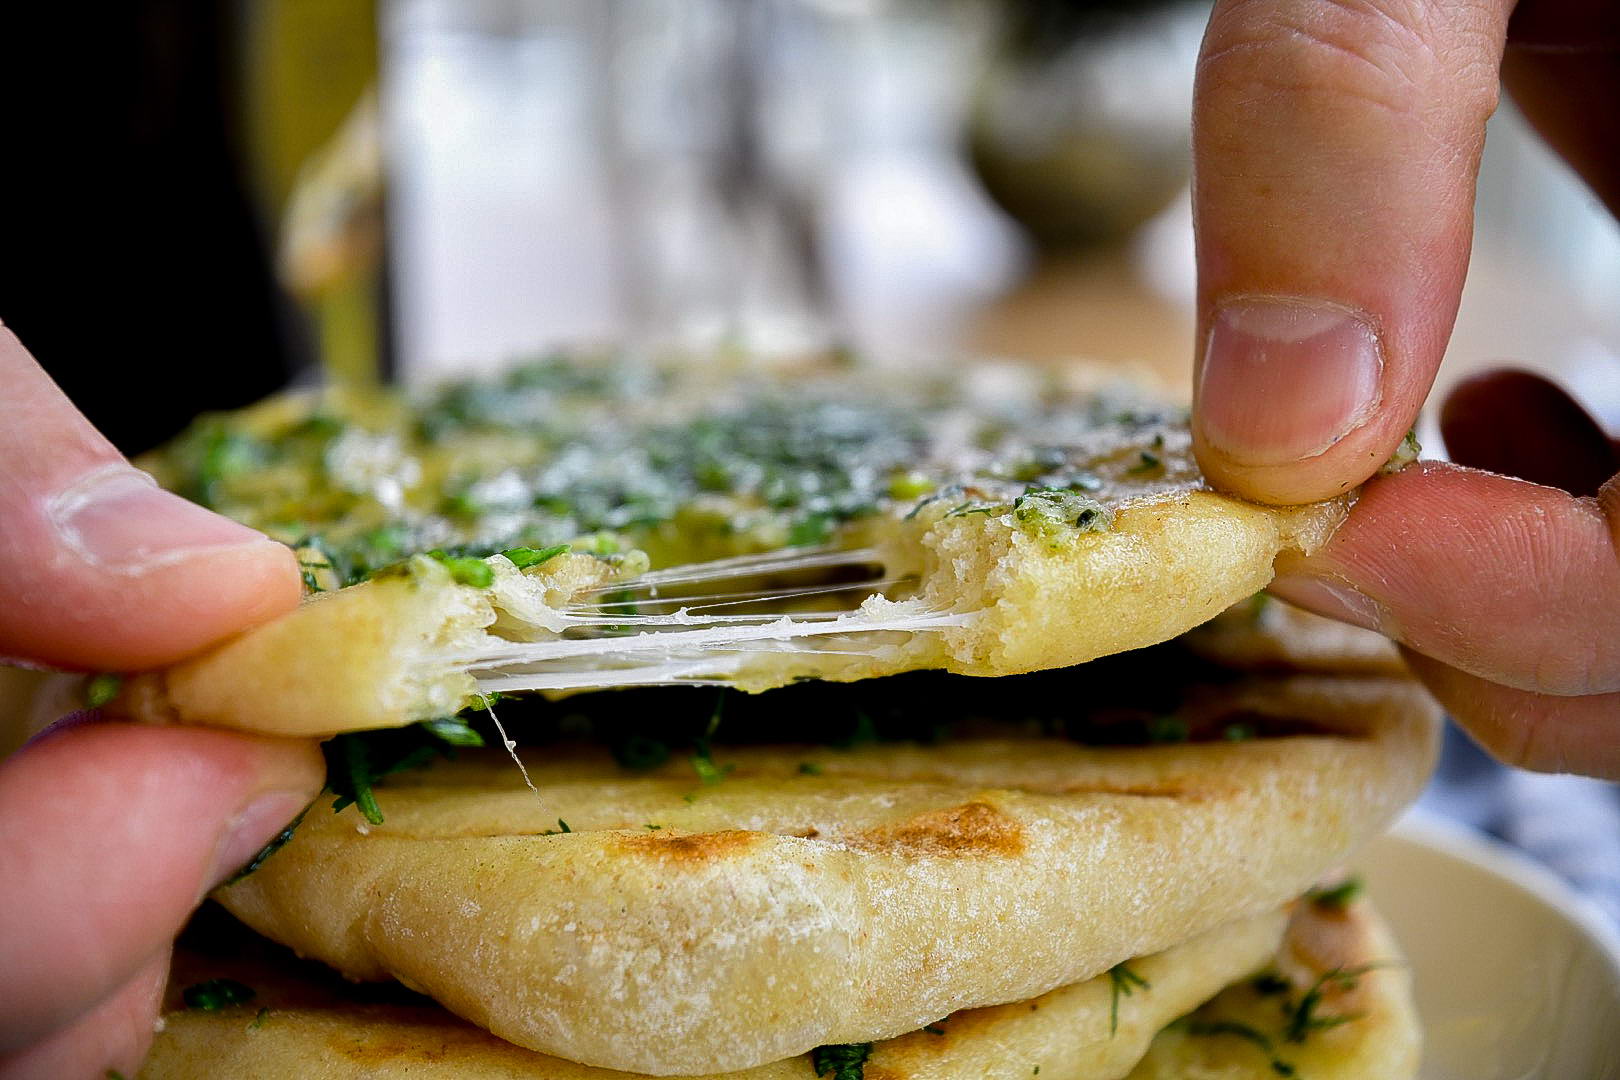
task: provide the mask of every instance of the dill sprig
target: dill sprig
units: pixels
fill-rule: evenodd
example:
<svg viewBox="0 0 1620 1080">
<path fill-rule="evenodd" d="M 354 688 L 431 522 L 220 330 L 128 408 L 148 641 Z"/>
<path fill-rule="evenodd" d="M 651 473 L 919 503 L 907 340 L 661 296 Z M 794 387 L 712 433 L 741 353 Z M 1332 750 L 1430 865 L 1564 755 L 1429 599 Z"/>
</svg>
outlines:
<svg viewBox="0 0 1620 1080">
<path fill-rule="evenodd" d="M 1292 1078 L 1297 1076 L 1297 1070 L 1295 1066 L 1279 1058 L 1273 1040 L 1250 1025 L 1234 1020 L 1216 1020 L 1210 1021 L 1187 1019 L 1186 1031 L 1193 1036 L 1231 1036 L 1241 1038 L 1254 1044 L 1268 1057 L 1271 1070 L 1279 1076 Z"/>
<path fill-rule="evenodd" d="M 1324 1015 L 1319 1012 L 1326 989 L 1353 990 L 1361 976 L 1374 969 L 1377 965 L 1365 965 L 1348 969 L 1334 969 L 1321 975 L 1301 997 L 1297 1003 L 1290 1001 L 1285 1003 L 1284 1038 L 1290 1043 L 1303 1043 L 1311 1033 L 1337 1027 L 1361 1018 L 1365 1014 L 1359 1013 Z"/>
<path fill-rule="evenodd" d="M 1109 969 L 1111 998 L 1110 1011 L 1110 1037 L 1117 1034 L 1120 1000 L 1122 996 L 1129 997 L 1139 988 L 1144 990 L 1151 989 L 1151 984 L 1145 979 L 1122 962 Z"/>
<path fill-rule="evenodd" d="M 216 978 L 186 987 L 182 992 L 182 999 L 187 1008 L 205 1011 L 215 1011 L 247 1003 L 257 996 L 254 989 L 236 980 L 225 978 Z"/>
<path fill-rule="evenodd" d="M 810 1053 L 811 1065 L 817 1078 L 831 1076 L 831 1080 L 864 1080 L 864 1067 L 872 1052 L 873 1044 L 869 1042 L 856 1044 L 835 1044 L 816 1047 Z"/>
</svg>

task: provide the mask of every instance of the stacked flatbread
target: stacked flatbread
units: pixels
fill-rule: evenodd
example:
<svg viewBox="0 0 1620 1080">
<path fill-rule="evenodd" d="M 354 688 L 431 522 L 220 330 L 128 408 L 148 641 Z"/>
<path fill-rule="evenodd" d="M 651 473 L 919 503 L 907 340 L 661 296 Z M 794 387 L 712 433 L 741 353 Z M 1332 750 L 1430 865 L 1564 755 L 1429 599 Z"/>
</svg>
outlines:
<svg viewBox="0 0 1620 1080">
<path fill-rule="evenodd" d="M 594 644 L 566 619 L 589 598 L 637 611 L 618 595 L 665 559 L 575 551 L 526 566 L 542 536 L 500 553 L 418 557 L 181 668 L 133 680 L 121 703 L 142 718 L 330 735 L 339 814 L 318 802 L 286 842 L 215 898 L 244 924 L 323 967 L 310 969 L 249 940 L 179 955 L 171 1011 L 143 1076 L 723 1077 L 872 1080 L 972 1077 L 1411 1077 L 1420 1042 L 1400 953 L 1365 900 L 1351 898 L 1341 867 L 1417 795 L 1434 760 L 1435 710 L 1414 683 L 1368 657 L 1377 651 L 1244 604 L 1189 638 L 1149 647 L 1263 585 L 1277 550 L 1319 543 L 1343 505 L 1270 512 L 1202 491 L 1175 432 L 1158 420 L 1124 425 L 1154 449 L 1088 449 L 1088 472 L 1069 489 L 1033 482 L 1024 496 L 946 485 L 950 502 L 907 488 L 916 508 L 853 512 L 814 548 L 881 550 L 887 580 L 906 582 L 860 605 L 857 628 L 822 637 L 784 666 L 780 648 L 679 661 L 701 677 L 641 679 L 787 686 L 754 696 L 687 685 L 499 701 L 446 717 L 487 685 L 440 661 L 499 646 L 569 655 Z M 421 769 L 424 755 L 400 750 L 420 730 L 454 742 L 510 740 L 526 771 L 500 750 L 471 751 Z M 1165 481 L 1087 502 L 1103 460 Z M 936 622 L 900 624 L 893 611 L 920 602 Z M 1076 457 L 1044 446 L 1043 468 L 1074 469 Z M 344 988 L 320 970 L 395 990 Z M 1132 650 L 1062 670 L 1012 674 Z"/>
</svg>

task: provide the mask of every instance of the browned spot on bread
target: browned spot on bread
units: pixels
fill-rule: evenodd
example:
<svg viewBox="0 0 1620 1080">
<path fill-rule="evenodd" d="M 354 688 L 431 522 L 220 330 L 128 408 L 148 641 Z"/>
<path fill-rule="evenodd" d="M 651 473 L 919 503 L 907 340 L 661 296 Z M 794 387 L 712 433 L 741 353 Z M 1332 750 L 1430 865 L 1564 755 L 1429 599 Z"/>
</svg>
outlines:
<svg viewBox="0 0 1620 1080">
<path fill-rule="evenodd" d="M 441 1039 L 425 1033 L 409 1032 L 400 1034 L 383 1033 L 363 1038 L 333 1038 L 328 1043 L 336 1053 L 357 1064 L 374 1067 L 387 1063 L 409 1062 L 414 1063 L 430 1063 L 444 1061 L 451 1052 L 453 1042 L 466 1042 L 466 1040 Z"/>
<path fill-rule="evenodd" d="M 640 835 L 632 834 L 621 837 L 619 842 L 622 849 L 629 853 L 658 858 L 676 864 L 702 863 L 739 855 L 761 843 L 765 837 L 762 833 L 740 830 L 727 830 L 707 833 L 675 834 L 663 829 Z"/>
<path fill-rule="evenodd" d="M 988 803 L 975 801 L 960 806 L 922 813 L 903 821 L 862 831 L 847 838 L 849 845 L 864 850 L 898 852 L 904 854 L 941 856 L 990 855 L 1016 855 L 1024 850 L 1026 842 L 1022 827 L 1012 818 Z"/>
<path fill-rule="evenodd" d="M 1185 799 L 1194 800 L 1209 797 L 1213 792 L 1212 788 L 1201 789 L 1192 784 L 1176 780 L 1139 784 L 1113 784 L 1096 780 L 1089 780 L 1083 783 L 1064 785 L 1055 789 L 1060 794 L 1101 794 L 1153 798 Z"/>
</svg>

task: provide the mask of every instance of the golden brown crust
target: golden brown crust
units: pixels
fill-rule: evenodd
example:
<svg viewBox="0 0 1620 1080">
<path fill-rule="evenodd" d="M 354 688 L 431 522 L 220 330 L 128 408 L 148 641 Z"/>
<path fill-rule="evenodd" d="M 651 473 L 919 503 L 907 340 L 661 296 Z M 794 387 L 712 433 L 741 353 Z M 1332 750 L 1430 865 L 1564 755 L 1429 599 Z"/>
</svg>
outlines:
<svg viewBox="0 0 1620 1080">
<path fill-rule="evenodd" d="M 1188 1018 L 1159 1035 L 1128 1080 L 1258 1080 L 1279 1075 L 1273 1059 L 1307 1080 L 1410 1080 L 1417 1075 L 1422 1039 L 1411 991 L 1411 976 L 1388 928 L 1366 900 L 1359 900 L 1338 911 L 1303 902 L 1298 906 L 1273 967 L 1288 983 L 1287 991 L 1262 993 L 1251 983 L 1232 987 Z M 1313 987 L 1320 996 L 1309 1012 L 1315 1024 L 1288 1023 Z M 1239 1026 L 1271 1042 L 1269 1052 L 1251 1037 L 1232 1033 Z"/>
<path fill-rule="evenodd" d="M 602 756 L 531 760 L 537 798 L 502 760 L 425 773 L 388 792 L 388 823 L 369 828 L 352 813 L 310 818 L 287 848 L 220 898 L 249 924 L 358 978 L 398 977 L 508 1040 L 575 1060 L 653 1073 L 750 1067 L 819 1045 L 894 1037 L 952 1011 L 1028 998 L 1284 901 L 1383 827 L 1419 791 L 1434 755 L 1434 707 L 1407 681 L 1303 678 L 1254 682 L 1221 691 L 1219 707 L 1290 716 L 1348 734 L 1137 748 L 1090 748 L 1054 740 L 981 740 L 804 753 L 782 748 L 727 751 L 730 778 L 703 789 L 677 774 L 624 777 Z M 821 776 L 797 775 L 805 759 L 821 767 Z"/>
<path fill-rule="evenodd" d="M 1360 901 L 1337 915 L 1300 903 L 1288 919 L 1276 912 L 1225 925 L 1158 954 L 1130 960 L 1129 971 L 1144 983 L 1117 995 L 1107 974 L 1021 1002 L 955 1013 L 921 1029 L 874 1045 L 863 1074 L 871 1080 L 1120 1080 L 1275 1080 L 1269 1057 L 1250 1041 L 1167 1024 L 1207 1001 L 1194 1016 L 1204 1023 L 1239 1020 L 1275 1043 L 1277 1057 L 1311 1080 L 1407 1080 L 1414 1075 L 1420 1041 L 1407 975 L 1388 932 L 1369 904 Z M 645 1080 L 645 1075 L 597 1069 L 518 1048 L 406 994 L 352 987 L 265 944 L 229 934 L 205 952 L 184 945 L 176 953 L 162 1029 L 141 1075 L 146 1080 L 211 1080 L 215 1078 L 335 1080 Z M 1381 963 L 1349 989 L 1335 985 L 1324 995 L 1319 1016 L 1360 1016 L 1359 1020 L 1314 1032 L 1301 1044 L 1287 1042 L 1278 995 L 1259 997 L 1245 978 L 1267 964 L 1290 977 L 1294 999 L 1325 972 Z M 219 976 L 235 979 L 257 991 L 250 1004 L 213 1013 L 184 1009 L 180 989 Z M 803 1056 L 735 1072 L 702 1074 L 702 1080 L 811 1080 L 812 1068 Z"/>
<path fill-rule="evenodd" d="M 181 950 L 176 954 L 163 1030 L 141 1075 L 147 1080 L 198 1080 L 225 1076 L 332 1080 L 454 1077 L 462 1080 L 636 1080 L 639 1075 L 594 1068 L 517 1048 L 428 1004 L 381 1004 L 266 948 L 245 942 L 221 954 Z M 1115 1080 L 1133 1065 L 1162 1026 L 1261 964 L 1275 950 L 1287 920 L 1277 911 L 1222 927 L 1156 955 L 1132 960 L 1130 969 L 1148 985 L 1116 998 L 1107 975 L 1026 1001 L 952 1014 L 922 1029 L 875 1045 L 865 1067 L 865 1080 L 1025 1080 L 1039 1064 L 1041 1080 Z M 248 1006 L 210 1014 L 182 1009 L 180 987 L 223 975 L 255 988 L 257 995 Z M 801 1056 L 724 1074 L 703 1073 L 704 1080 L 811 1080 L 809 1059 Z M 270 1011 L 257 1021 L 259 1007 Z"/>
</svg>

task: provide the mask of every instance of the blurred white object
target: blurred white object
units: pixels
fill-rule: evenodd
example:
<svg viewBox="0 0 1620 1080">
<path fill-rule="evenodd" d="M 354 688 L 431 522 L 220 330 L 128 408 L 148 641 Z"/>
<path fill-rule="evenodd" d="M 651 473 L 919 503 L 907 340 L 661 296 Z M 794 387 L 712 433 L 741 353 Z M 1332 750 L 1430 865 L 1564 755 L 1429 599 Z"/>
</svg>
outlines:
<svg viewBox="0 0 1620 1080">
<path fill-rule="evenodd" d="M 848 343 L 864 351 L 936 349 L 950 340 L 966 310 L 1007 285 L 1023 260 L 1017 235 L 976 189 L 953 150 L 983 29 L 976 5 L 931 7 L 790 0 L 392 0 L 383 6 L 383 110 L 390 176 L 389 221 L 400 368 L 410 379 L 498 365 L 517 353 L 557 343 L 607 340 L 706 349 L 734 344 L 752 352 L 795 352 Z"/>
</svg>

